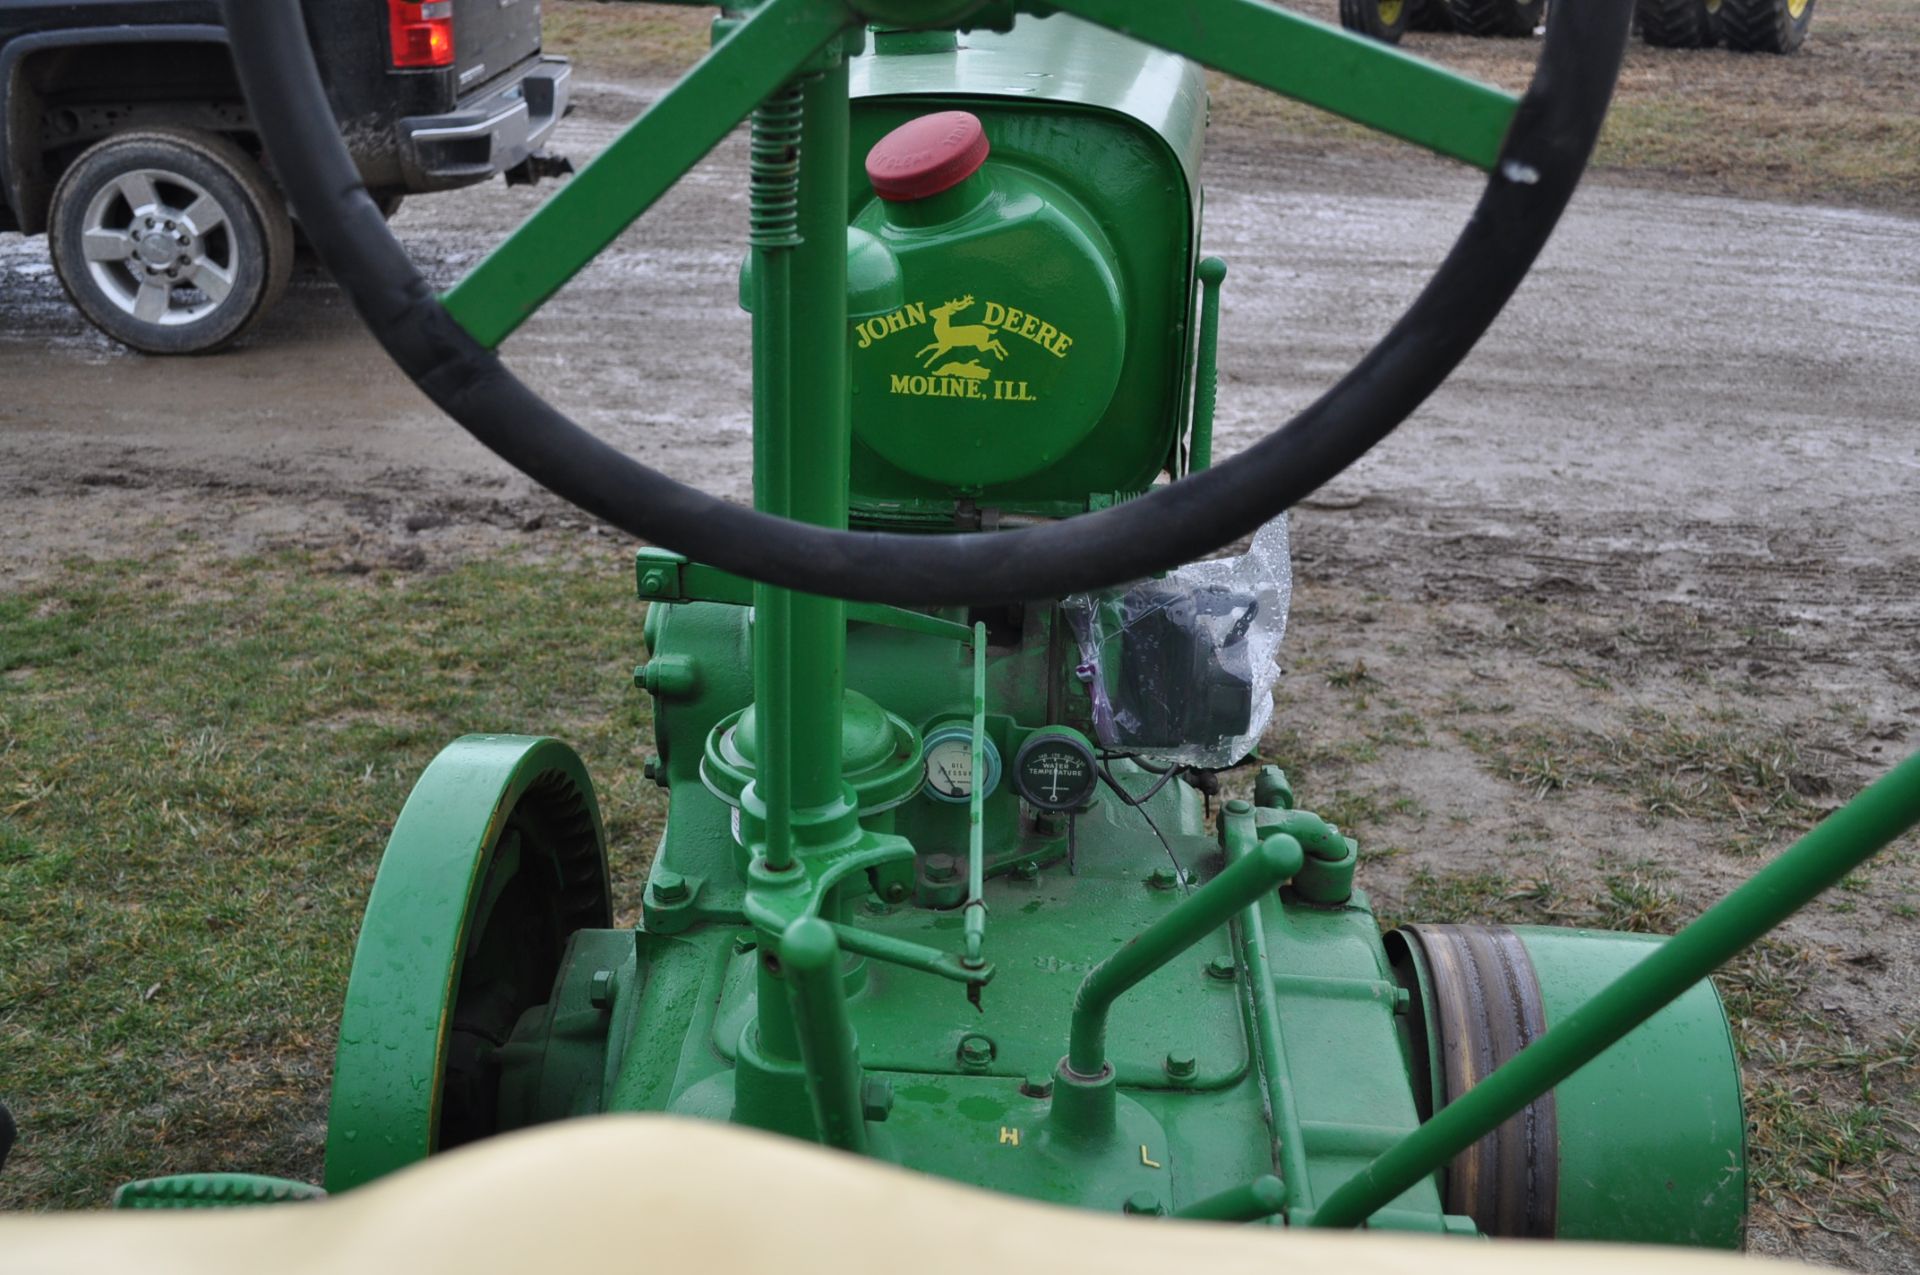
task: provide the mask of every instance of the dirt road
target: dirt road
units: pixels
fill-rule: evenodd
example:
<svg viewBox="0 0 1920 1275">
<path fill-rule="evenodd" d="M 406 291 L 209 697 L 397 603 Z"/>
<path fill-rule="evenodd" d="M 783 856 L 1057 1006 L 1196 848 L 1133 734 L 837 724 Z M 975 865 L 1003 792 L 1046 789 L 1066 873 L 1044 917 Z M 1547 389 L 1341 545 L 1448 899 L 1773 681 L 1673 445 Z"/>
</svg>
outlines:
<svg viewBox="0 0 1920 1275">
<path fill-rule="evenodd" d="M 1358 801 L 1341 820 L 1377 849 L 1368 883 L 1387 910 L 1444 904 L 1433 883 L 1477 872 L 1506 907 L 1555 887 L 1562 916 L 1594 917 L 1566 900 L 1645 886 L 1634 923 L 1667 926 L 1752 869 L 1751 849 L 1784 845 L 1775 824 L 1660 788 L 1661 747 L 1718 740 L 1752 750 L 1814 812 L 1920 742 L 1920 219 L 1593 186 L 1583 191 L 1534 276 L 1466 366 L 1394 439 L 1297 514 L 1302 582 L 1277 737 L 1267 746 Z M 309 269 L 249 347 L 208 360 L 155 361 L 124 353 L 87 329 L 65 303 L 39 242 L 0 236 L 0 577 L 15 583 L 54 570 L 65 555 L 138 555 L 190 535 L 224 553 L 292 544 L 407 570 L 497 544 L 582 553 L 591 527 L 471 444 L 390 368 L 328 283 Z M 1219 454 L 1229 454 L 1310 400 L 1376 339 L 1426 279 L 1472 204 L 1472 176 L 1429 161 L 1325 158 L 1235 141 L 1211 157 L 1208 248 L 1228 259 Z M 507 346 L 509 361 L 576 419 L 671 474 L 738 497 L 748 478 L 747 322 L 733 301 L 744 208 L 743 147 L 727 145 Z M 1876 872 L 1856 902 L 1798 919 L 1788 937 L 1819 956 L 1799 996 L 1866 1040 L 1920 1017 L 1912 851 Z M 496 188 L 409 204 L 395 228 L 425 270 L 449 282 L 539 198 Z M 1845 1247 L 1783 1205 L 1761 1212 L 1755 1244 L 1887 1270 L 1913 1269 L 1911 1200 Z M 582 159 L 645 100 L 639 89 L 599 84 L 557 142 Z M 1757 829 L 1745 855 L 1712 839 L 1729 822 Z"/>
</svg>

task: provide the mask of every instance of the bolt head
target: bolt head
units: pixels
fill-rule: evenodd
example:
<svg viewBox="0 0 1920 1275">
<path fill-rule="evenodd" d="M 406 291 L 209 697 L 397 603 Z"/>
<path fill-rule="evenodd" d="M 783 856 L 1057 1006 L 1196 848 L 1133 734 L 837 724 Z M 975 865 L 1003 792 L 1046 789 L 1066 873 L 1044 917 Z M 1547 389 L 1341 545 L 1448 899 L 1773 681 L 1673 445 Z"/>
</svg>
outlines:
<svg viewBox="0 0 1920 1275">
<path fill-rule="evenodd" d="M 969 1034 L 960 1041 L 958 1056 L 962 1065 L 970 1069 L 984 1069 L 992 1063 L 995 1053 L 995 1046 L 989 1037 L 977 1034 Z"/>
<path fill-rule="evenodd" d="M 1155 890 L 1172 890 L 1177 884 L 1177 876 L 1170 868 L 1155 868 L 1146 879 L 1148 887 Z"/>
<path fill-rule="evenodd" d="M 598 969 L 591 976 L 589 992 L 589 1003 L 596 1008 L 607 1008 L 613 1001 L 615 986 L 613 969 Z"/>
<path fill-rule="evenodd" d="M 1231 956 L 1220 955 L 1212 958 L 1207 966 L 1206 973 L 1209 978 L 1224 981 L 1233 980 L 1237 974 L 1237 964 Z"/>
<path fill-rule="evenodd" d="M 1167 1053 L 1164 1063 L 1165 1071 L 1170 1078 L 1178 1080 L 1192 1079 L 1197 1073 L 1197 1060 L 1192 1052 L 1184 1049 L 1176 1049 Z"/>
<path fill-rule="evenodd" d="M 640 590 L 642 594 L 649 596 L 657 596 L 665 592 L 666 582 L 665 573 L 657 570 L 650 570 L 643 573 L 640 583 Z"/>
<path fill-rule="evenodd" d="M 652 879 L 650 891 L 654 902 L 659 905 L 670 906 L 685 902 L 690 895 L 689 883 L 680 873 L 669 871 L 655 872 Z"/>
<path fill-rule="evenodd" d="M 1051 1072 L 1037 1071 L 1028 1074 L 1021 1083 L 1020 1091 L 1024 1096 L 1042 1099 L 1049 1098 L 1053 1093 L 1054 1081 Z"/>
<path fill-rule="evenodd" d="M 1153 1191 L 1143 1189 L 1130 1195 L 1123 1205 L 1123 1211 L 1129 1215 L 1152 1216 L 1164 1215 L 1165 1210 L 1158 1197 Z"/>
<path fill-rule="evenodd" d="M 868 1121 L 878 1122 L 886 1120 L 894 1104 L 894 1095 L 890 1083 L 882 1077 L 864 1077 L 861 1089 L 863 1116 Z"/>
<path fill-rule="evenodd" d="M 950 883 L 958 878 L 958 862 L 954 855 L 946 853 L 934 853 L 926 856 L 923 862 L 925 878 L 931 883 Z"/>
</svg>

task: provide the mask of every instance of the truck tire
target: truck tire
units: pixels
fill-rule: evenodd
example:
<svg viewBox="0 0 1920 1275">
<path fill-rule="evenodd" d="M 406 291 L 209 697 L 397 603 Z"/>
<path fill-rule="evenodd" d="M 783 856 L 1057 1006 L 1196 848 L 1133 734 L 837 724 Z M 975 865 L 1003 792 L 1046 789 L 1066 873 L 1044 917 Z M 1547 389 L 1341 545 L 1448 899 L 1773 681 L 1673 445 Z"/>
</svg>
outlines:
<svg viewBox="0 0 1920 1275">
<path fill-rule="evenodd" d="M 1445 0 L 1410 0 L 1408 28 L 1418 31 L 1450 32 L 1455 29 Z"/>
<path fill-rule="evenodd" d="M 1407 28 L 1414 0 L 1340 0 L 1339 10 L 1342 26 L 1389 44 L 1398 44 Z"/>
<path fill-rule="evenodd" d="M 1636 14 L 1641 34 L 1646 43 L 1656 47 L 1689 49 L 1714 47 L 1721 38 L 1720 26 L 1724 0 L 1636 0 Z"/>
<path fill-rule="evenodd" d="M 83 153 L 64 173 L 53 194 L 48 230 L 52 263 L 68 295 L 91 323 L 124 344 L 150 354 L 210 353 L 233 342 L 272 305 L 287 284 L 294 258 L 293 232 L 284 200 L 257 163 L 232 142 L 212 133 L 156 127 L 110 136 Z"/>
<path fill-rule="evenodd" d="M 1721 15 L 1722 33 L 1728 47 L 1738 51 L 1789 54 L 1798 49 L 1805 40 L 1816 0 L 1722 0 Z"/>
<path fill-rule="evenodd" d="M 1453 28 L 1459 32 L 1475 36 L 1517 38 L 1532 36 L 1540 24 L 1545 10 L 1546 0 L 1446 0 L 1446 6 Z"/>
</svg>

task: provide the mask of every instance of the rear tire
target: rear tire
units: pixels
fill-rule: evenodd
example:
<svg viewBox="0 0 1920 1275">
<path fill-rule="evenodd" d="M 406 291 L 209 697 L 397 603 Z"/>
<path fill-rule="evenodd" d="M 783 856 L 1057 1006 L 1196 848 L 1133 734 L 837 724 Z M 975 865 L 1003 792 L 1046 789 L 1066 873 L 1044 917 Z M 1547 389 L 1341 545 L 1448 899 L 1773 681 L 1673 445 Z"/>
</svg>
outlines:
<svg viewBox="0 0 1920 1275">
<path fill-rule="evenodd" d="M 1714 47 L 1721 39 L 1720 24 L 1723 0 L 1637 0 L 1636 13 L 1642 37 L 1646 43 L 1655 47 L 1689 49 Z"/>
<path fill-rule="evenodd" d="M 1340 0 L 1340 18 L 1343 26 L 1389 44 L 1398 44 L 1407 28 L 1414 0 Z"/>
<path fill-rule="evenodd" d="M 1454 29 L 1464 34 L 1486 37 L 1520 38 L 1532 36 L 1542 21 L 1546 0 L 1446 0 L 1446 7 Z"/>
<path fill-rule="evenodd" d="M 1445 0 L 1410 0 L 1408 24 L 1410 29 L 1417 31 L 1452 32 L 1454 28 Z"/>
<path fill-rule="evenodd" d="M 1722 0 L 1721 15 L 1722 33 L 1728 47 L 1737 51 L 1789 54 L 1797 50 L 1805 40 L 1816 0 Z"/>
<path fill-rule="evenodd" d="M 294 256 L 292 230 L 284 201 L 258 164 L 236 145 L 217 134 L 157 127 L 122 133 L 96 144 L 66 169 L 52 196 L 48 233 L 52 262 L 65 291 L 90 322 L 122 343 L 151 354 L 209 353 L 234 342 L 278 299 L 290 276 Z"/>
</svg>

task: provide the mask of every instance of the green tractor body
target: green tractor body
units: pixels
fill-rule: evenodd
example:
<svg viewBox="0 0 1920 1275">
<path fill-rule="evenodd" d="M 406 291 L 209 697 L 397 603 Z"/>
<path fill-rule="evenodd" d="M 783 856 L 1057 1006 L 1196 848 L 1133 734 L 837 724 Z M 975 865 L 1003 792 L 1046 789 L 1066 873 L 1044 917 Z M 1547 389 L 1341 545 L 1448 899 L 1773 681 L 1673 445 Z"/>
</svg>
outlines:
<svg viewBox="0 0 1920 1275">
<path fill-rule="evenodd" d="M 523 811 L 512 864 L 487 853 L 488 829 L 459 828 L 448 850 L 446 816 L 403 816 L 374 896 L 348 1002 L 329 1137 L 328 1188 L 339 1191 L 481 1134 L 603 1111 L 663 1112 L 745 1124 L 849 1147 L 959 1181 L 1086 1209 L 1310 1219 L 1319 1200 L 1645 952 L 1646 940 L 1622 935 L 1425 927 L 1386 941 L 1354 876 L 1356 844 L 1294 803 L 1282 772 L 1262 771 L 1256 801 L 1214 801 L 1206 775 L 1105 748 L 1083 648 L 1059 598 L 991 609 L 851 610 L 825 627 L 803 676 L 844 661 L 831 746 L 796 757 L 791 789 L 827 795 L 791 833 L 805 883 L 785 898 L 771 881 L 752 585 L 662 550 L 642 550 L 637 569 L 658 760 L 670 807 L 637 928 L 584 925 L 525 906 L 534 872 L 588 898 L 594 875 L 568 876 L 563 799 L 529 807 L 527 772 L 576 801 L 584 782 L 532 741 L 464 740 L 434 764 L 414 801 L 446 789 L 471 812 Z M 900 126 L 958 110 L 978 120 L 992 150 L 964 180 L 927 196 L 885 200 L 864 173 L 849 188 L 847 517 L 862 525 L 949 530 L 1095 510 L 1183 472 L 1190 430 L 1205 85 L 1190 63 L 1065 18 L 1006 33 L 884 33 L 851 66 L 850 150 L 865 156 Z M 1745 1212 L 1743 1121 L 1729 1035 L 1714 991 L 1702 983 L 1570 1083 L 1372 1216 L 1376 1227 L 1736 1246 Z M 411 997 L 422 972 L 386 954 L 387 934 L 420 947 L 421 930 L 465 937 L 433 947 L 434 987 L 452 1001 Z M 421 905 L 408 868 L 426 843 L 435 881 L 469 883 L 464 916 Z M 1142 962 L 1094 1025 L 1088 975 L 1124 950 Z M 1101 678 L 1120 685 L 1164 670 L 1154 650 L 1121 642 Z M 763 294 L 757 258 L 742 274 L 749 309 Z M 393 1041 L 409 1040 L 420 1068 L 392 1066 Z"/>
<path fill-rule="evenodd" d="M 1628 0 L 1562 8 L 1525 102 L 1257 0 L 763 0 L 717 21 L 715 50 L 442 300 L 411 270 L 328 132 L 296 0 L 235 0 L 226 13 L 252 106 L 303 222 L 389 353 L 475 436 L 567 498 L 654 542 L 635 561 L 657 781 L 668 811 L 635 925 L 616 925 L 603 820 L 586 766 L 558 740 L 506 735 L 461 738 L 430 764 L 397 820 L 363 920 L 342 1017 L 327 1138 L 326 1189 L 349 1192 L 443 1151 L 509 1130 L 606 1112 L 664 1113 L 767 1130 L 1003 1193 L 1087 1210 L 1250 1223 L 1738 1247 L 1746 1217 L 1745 1124 L 1729 1026 L 1707 974 L 1920 819 L 1920 757 L 1909 761 L 1672 939 L 1544 928 L 1411 924 L 1384 935 L 1357 878 L 1358 844 L 1298 803 L 1282 768 L 1249 760 L 1269 716 L 1290 584 L 1283 510 L 1402 421 L 1486 331 L 1550 232 L 1595 141 L 1627 33 Z M 1211 466 L 1221 262 L 1200 256 L 1205 80 L 1178 52 L 1488 170 L 1487 195 L 1433 284 L 1354 372 L 1268 440 Z M 748 114 L 748 247 L 739 290 L 753 323 L 754 511 L 664 481 L 562 419 L 502 368 L 491 350 Z M 208 1176 L 138 1184 L 122 1203 L 157 1208 L 293 1198 L 289 1183 Z M 1247 797 L 1226 797 L 1222 777 L 1257 764 Z M 1232 559 L 1190 561 L 1240 535 L 1252 544 Z"/>
</svg>

